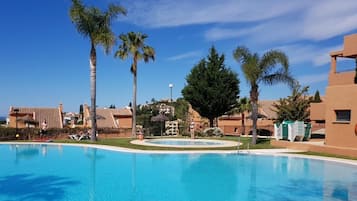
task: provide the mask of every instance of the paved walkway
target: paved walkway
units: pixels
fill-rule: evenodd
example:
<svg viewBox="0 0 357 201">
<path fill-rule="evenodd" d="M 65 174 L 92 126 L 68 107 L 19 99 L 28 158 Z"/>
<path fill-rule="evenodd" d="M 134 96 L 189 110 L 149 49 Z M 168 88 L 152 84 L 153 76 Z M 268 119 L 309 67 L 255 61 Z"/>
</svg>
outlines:
<svg viewBox="0 0 357 201">
<path fill-rule="evenodd" d="M 293 142 L 282 140 L 273 140 L 272 139 L 271 144 L 276 147 L 282 147 L 290 149 L 294 149 L 313 152 L 324 153 L 335 155 L 353 157 L 357 158 L 357 148 L 339 147 L 333 146 L 329 146 L 324 144 L 324 140 L 313 140 L 305 142 Z"/>
</svg>

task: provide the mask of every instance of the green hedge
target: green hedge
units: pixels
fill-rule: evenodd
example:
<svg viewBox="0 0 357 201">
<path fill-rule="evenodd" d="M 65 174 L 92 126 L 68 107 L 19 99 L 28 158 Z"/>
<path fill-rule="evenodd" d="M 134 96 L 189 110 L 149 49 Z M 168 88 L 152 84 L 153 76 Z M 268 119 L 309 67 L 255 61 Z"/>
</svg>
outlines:
<svg viewBox="0 0 357 201">
<path fill-rule="evenodd" d="M 40 129 L 38 128 L 18 128 L 18 132 L 16 134 L 16 129 L 14 128 L 8 128 L 0 127 L 0 141 L 13 140 L 27 140 L 36 139 L 40 137 Z M 46 137 L 55 138 L 56 138 L 61 135 L 78 134 L 81 132 L 86 133 L 86 132 L 91 129 L 85 128 L 50 128 L 45 135 Z M 126 129 L 106 128 L 99 128 L 98 130 L 97 128 L 98 134 L 118 134 L 127 132 L 132 129 Z M 18 134 L 18 136 L 15 135 Z"/>
</svg>

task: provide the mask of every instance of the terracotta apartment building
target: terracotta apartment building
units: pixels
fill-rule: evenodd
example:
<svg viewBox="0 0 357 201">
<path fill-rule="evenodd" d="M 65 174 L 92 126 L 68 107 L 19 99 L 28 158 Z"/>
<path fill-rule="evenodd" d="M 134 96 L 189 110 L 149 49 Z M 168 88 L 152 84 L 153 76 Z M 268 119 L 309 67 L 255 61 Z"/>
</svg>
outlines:
<svg viewBox="0 0 357 201">
<path fill-rule="evenodd" d="M 326 88 L 325 100 L 321 103 L 315 103 L 311 104 L 311 119 L 321 121 L 325 120 L 325 144 L 332 146 L 357 148 L 357 85 L 354 81 L 356 73 L 355 70 L 342 71 L 338 68 L 339 66 L 337 60 L 342 58 L 347 59 L 353 59 L 356 66 L 350 66 L 356 68 L 357 68 L 357 34 L 344 36 L 343 50 L 331 52 L 330 54 L 331 60 L 331 66 L 328 81 L 328 85 Z"/>
</svg>

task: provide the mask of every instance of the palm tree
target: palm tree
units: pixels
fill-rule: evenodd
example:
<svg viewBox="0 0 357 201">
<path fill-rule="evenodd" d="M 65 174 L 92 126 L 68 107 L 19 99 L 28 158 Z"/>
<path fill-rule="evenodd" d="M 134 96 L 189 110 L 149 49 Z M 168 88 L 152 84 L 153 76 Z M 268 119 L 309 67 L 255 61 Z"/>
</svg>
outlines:
<svg viewBox="0 0 357 201">
<path fill-rule="evenodd" d="M 104 48 L 107 55 L 115 42 L 115 36 L 111 29 L 111 25 L 112 21 L 116 19 L 119 13 L 120 14 L 126 15 L 126 11 L 123 7 L 113 4 L 109 4 L 107 11 L 104 12 L 99 9 L 95 7 L 87 7 L 79 0 L 72 0 L 72 5 L 69 12 L 72 23 L 75 24 L 77 31 L 86 38 L 90 39 L 91 46 L 90 53 L 90 82 L 91 104 L 90 110 L 91 126 L 91 137 L 92 141 L 96 141 L 96 131 L 97 127 L 96 122 L 96 63 L 97 59 L 96 54 L 96 46 L 101 44 Z"/>
<path fill-rule="evenodd" d="M 237 111 L 238 112 L 241 114 L 242 130 L 242 135 L 245 135 L 245 113 L 246 111 L 250 111 L 251 107 L 249 100 L 247 97 L 242 97 L 244 98 L 239 99 Z"/>
<path fill-rule="evenodd" d="M 242 114 L 241 115 L 241 119 L 242 131 L 242 135 L 245 135 L 245 112 L 251 110 L 251 106 L 248 98 L 246 97 L 240 98 L 242 99 L 237 100 L 236 106 L 230 111 L 226 114 L 230 115 L 238 113 Z"/>
<path fill-rule="evenodd" d="M 146 34 L 130 32 L 129 33 L 120 35 L 119 38 L 122 42 L 119 46 L 119 49 L 115 52 L 115 57 L 124 60 L 131 55 L 133 60 L 131 66 L 130 70 L 133 75 L 133 93 L 132 116 L 132 137 L 136 137 L 136 108 L 137 80 L 137 62 L 143 59 L 145 63 L 149 62 L 151 58 L 154 62 L 155 56 L 155 50 L 151 47 L 145 44 L 145 40 L 148 36 Z"/>
<path fill-rule="evenodd" d="M 241 67 L 244 75 L 251 88 L 250 91 L 250 100 L 252 107 L 253 133 L 252 144 L 256 144 L 257 134 L 257 122 L 258 108 L 259 84 L 264 83 L 262 84 L 272 85 L 281 82 L 286 83 L 292 86 L 295 84 L 295 81 L 290 74 L 289 69 L 289 65 L 288 58 L 283 52 L 276 50 L 271 50 L 267 52 L 260 58 L 257 53 L 251 53 L 248 48 L 243 46 L 239 46 L 235 51 L 234 49 L 233 55 L 237 62 L 241 63 Z M 281 66 L 277 66 L 278 63 Z"/>
</svg>

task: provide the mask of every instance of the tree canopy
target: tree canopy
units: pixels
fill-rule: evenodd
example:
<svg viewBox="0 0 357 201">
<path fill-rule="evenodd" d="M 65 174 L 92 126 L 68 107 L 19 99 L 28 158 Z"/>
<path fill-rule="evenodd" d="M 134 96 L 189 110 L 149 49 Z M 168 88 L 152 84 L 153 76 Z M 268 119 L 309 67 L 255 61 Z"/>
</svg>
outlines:
<svg viewBox="0 0 357 201">
<path fill-rule="evenodd" d="M 85 37 L 90 39 L 92 46 L 103 45 L 107 54 L 115 42 L 115 36 L 111 28 L 112 23 L 118 16 L 120 14 L 126 15 L 126 10 L 124 7 L 114 4 L 109 4 L 107 10 L 103 11 L 96 7 L 84 5 L 81 0 L 72 0 L 72 5 L 69 12 L 71 20 L 76 27 L 78 32 Z"/>
<path fill-rule="evenodd" d="M 317 103 L 319 103 L 323 101 L 321 100 L 319 91 L 318 89 L 315 93 L 314 97 L 312 101 L 312 102 Z"/>
<path fill-rule="evenodd" d="M 278 103 L 274 103 L 273 105 L 276 109 L 277 117 L 277 121 L 279 122 L 283 122 L 284 120 L 297 121 L 307 121 L 309 118 L 310 114 L 309 109 L 311 100 L 312 102 L 312 97 L 308 96 L 308 91 L 309 87 L 303 87 L 302 89 L 300 85 L 296 85 L 293 89 L 292 91 L 292 95 L 288 96 L 289 97 L 279 99 Z"/>
<path fill-rule="evenodd" d="M 225 58 L 223 54 L 219 55 L 214 47 L 212 47 L 209 54 L 206 59 L 202 59 L 199 63 L 192 68 L 190 74 L 186 77 L 187 85 L 183 88 L 182 92 L 184 99 L 190 103 L 193 109 L 197 111 L 200 115 L 209 119 L 211 128 L 212 127 L 214 118 L 221 116 L 235 107 L 239 93 L 239 81 L 237 77 L 237 74 L 230 69 L 224 64 Z"/>
</svg>

